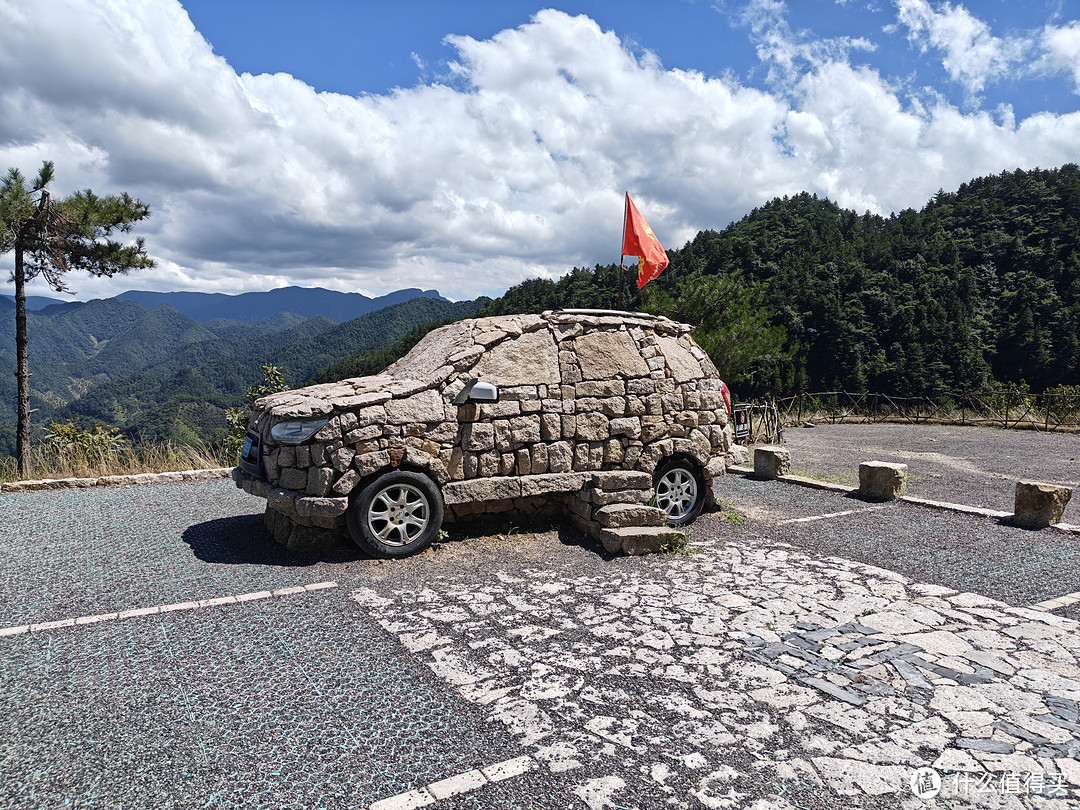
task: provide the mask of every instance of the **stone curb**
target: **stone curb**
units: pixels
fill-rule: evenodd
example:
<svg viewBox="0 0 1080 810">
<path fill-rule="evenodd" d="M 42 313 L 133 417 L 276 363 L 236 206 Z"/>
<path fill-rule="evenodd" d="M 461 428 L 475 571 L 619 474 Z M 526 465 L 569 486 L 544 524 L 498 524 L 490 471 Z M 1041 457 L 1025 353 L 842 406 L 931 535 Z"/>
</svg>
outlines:
<svg viewBox="0 0 1080 810">
<path fill-rule="evenodd" d="M 924 507 L 982 517 L 987 517 L 1007 521 L 1013 519 L 1013 512 L 983 508 L 910 496 L 901 496 L 898 500 Z M 776 480 L 809 488 L 825 490 L 846 494 L 857 495 L 860 489 L 838 484 L 834 484 L 802 476 L 788 474 L 778 476 Z M 1080 534 L 1080 525 L 1059 523 L 1053 524 L 1048 528 L 1072 534 Z M 754 468 L 745 466 L 730 466 L 726 472 L 750 477 L 754 476 Z"/>
<path fill-rule="evenodd" d="M 931 508 L 947 511 L 952 511 L 979 516 L 1000 519 L 1010 519 L 1014 514 L 1010 511 L 1002 511 L 970 506 L 948 502 L 944 502 L 910 496 L 902 496 L 899 500 Z"/>
<path fill-rule="evenodd" d="M 1073 604 L 1080 603 L 1080 592 L 1075 592 L 1028 606 L 1029 609 L 1049 612 L 1060 608 L 1069 606 Z"/>
<path fill-rule="evenodd" d="M 127 486 L 166 482 L 193 481 L 220 479 L 229 479 L 232 467 L 179 471 L 159 473 L 145 473 L 125 475 L 105 476 L 94 478 L 76 478 L 31 480 L 0 483 L 0 492 L 13 493 L 31 491 L 85 488 L 100 486 Z"/>
<path fill-rule="evenodd" d="M 835 484 L 803 476 L 787 474 L 777 476 L 776 480 L 811 488 L 832 491 L 845 494 L 858 491 L 842 484 Z M 727 472 L 753 478 L 755 472 L 753 467 L 741 465 L 727 467 Z"/>
</svg>

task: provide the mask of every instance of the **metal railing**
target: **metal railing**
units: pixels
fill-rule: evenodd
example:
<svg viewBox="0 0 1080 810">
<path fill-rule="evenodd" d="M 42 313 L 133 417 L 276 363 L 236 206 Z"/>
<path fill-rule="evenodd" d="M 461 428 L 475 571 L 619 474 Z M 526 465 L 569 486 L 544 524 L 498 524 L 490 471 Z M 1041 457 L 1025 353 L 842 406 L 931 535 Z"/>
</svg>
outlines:
<svg viewBox="0 0 1080 810">
<path fill-rule="evenodd" d="M 988 426 L 1012 429 L 1076 432 L 1080 427 L 1080 394 L 1053 392 L 1035 394 L 1013 390 L 979 392 L 947 393 L 935 397 L 915 396 L 894 396 L 876 393 L 854 393 L 842 391 L 806 393 L 780 399 L 773 403 L 778 410 L 781 427 L 808 423 L 885 422 L 920 424 L 946 424 Z"/>
</svg>

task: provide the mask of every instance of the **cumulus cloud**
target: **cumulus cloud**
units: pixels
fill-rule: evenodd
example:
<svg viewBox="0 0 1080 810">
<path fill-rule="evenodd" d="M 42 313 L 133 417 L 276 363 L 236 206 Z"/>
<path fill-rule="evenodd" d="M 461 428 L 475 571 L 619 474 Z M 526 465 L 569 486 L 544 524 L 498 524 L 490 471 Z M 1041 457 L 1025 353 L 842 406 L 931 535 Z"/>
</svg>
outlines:
<svg viewBox="0 0 1080 810">
<path fill-rule="evenodd" d="M 720 228 L 775 196 L 811 190 L 860 211 L 888 212 L 922 204 L 936 189 L 1018 166 L 1051 166 L 1077 159 L 1080 114 L 1034 116 L 1022 121 L 959 110 L 940 100 L 923 107 L 909 99 L 903 87 L 866 66 L 852 65 L 849 54 L 873 45 L 844 39 L 820 41 L 787 28 L 780 0 L 756 0 L 742 22 L 762 44 L 762 58 L 781 72 L 767 90 L 689 70 L 666 69 L 656 55 L 637 50 L 587 17 L 542 10 L 530 22 L 483 40 L 453 35 L 446 38 L 457 54 L 439 80 L 359 98 L 320 92 L 287 74 L 239 75 L 209 47 L 177 2 L 53 0 L 48 4 L 0 4 L 0 168 L 16 165 L 31 173 L 43 158 L 57 161 L 59 193 L 88 185 L 101 193 L 126 190 L 150 203 L 154 215 L 142 232 L 160 268 L 121 280 L 76 282 L 81 295 L 111 295 L 128 288 L 243 291 L 295 284 L 382 293 L 407 286 L 438 289 L 454 299 L 497 293 L 528 276 L 558 277 L 573 267 L 616 261 L 624 190 L 629 190 L 666 246 L 679 247 L 703 228 Z M 1068 27 L 1045 47 L 1058 59 L 1067 60 L 1074 34 Z M 966 42 L 984 43 L 977 31 Z"/>
<path fill-rule="evenodd" d="M 809 32 L 800 32 L 793 30 L 788 20 L 788 6 L 783 0 L 750 0 L 728 12 L 736 23 L 749 29 L 756 44 L 757 55 L 768 68 L 769 82 L 782 91 L 787 90 L 809 69 L 815 69 L 834 61 L 845 60 L 850 53 L 857 51 L 875 51 L 876 45 L 864 37 L 842 37 L 820 38 Z"/>
<path fill-rule="evenodd" d="M 1026 37 L 998 37 L 993 35 L 988 25 L 970 13 L 965 7 L 945 2 L 935 9 L 927 0 L 898 0 L 898 22 L 908 29 L 908 39 L 924 52 L 930 47 L 943 53 L 942 64 L 952 79 L 962 84 L 969 94 L 975 95 L 981 92 L 988 83 L 1007 75 L 1026 60 L 1033 45 L 1032 40 Z"/>
<path fill-rule="evenodd" d="M 1075 21 L 1060 27 L 1047 25 L 1042 32 L 1041 45 L 1044 50 L 1044 54 L 1037 67 L 1049 73 L 1065 73 L 1072 78 L 1075 92 L 1080 93 L 1080 23 Z"/>
</svg>

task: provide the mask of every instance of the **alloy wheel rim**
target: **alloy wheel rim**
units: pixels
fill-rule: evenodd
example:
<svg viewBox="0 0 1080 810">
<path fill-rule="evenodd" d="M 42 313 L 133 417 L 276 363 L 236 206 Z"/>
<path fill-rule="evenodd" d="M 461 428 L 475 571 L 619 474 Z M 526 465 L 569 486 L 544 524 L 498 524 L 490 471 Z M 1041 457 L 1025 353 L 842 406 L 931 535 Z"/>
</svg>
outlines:
<svg viewBox="0 0 1080 810">
<path fill-rule="evenodd" d="M 656 501 L 658 506 L 665 511 L 669 520 L 678 520 L 686 517 L 693 509 L 697 500 L 697 482 L 689 472 L 680 468 L 676 468 L 669 471 L 662 476 L 656 486 Z"/>
<path fill-rule="evenodd" d="M 401 547 L 415 542 L 425 531 L 430 521 L 430 507 L 426 495 L 418 488 L 410 484 L 398 483 L 386 487 L 375 494 L 367 511 L 366 521 L 371 534 L 386 546 Z"/>
</svg>

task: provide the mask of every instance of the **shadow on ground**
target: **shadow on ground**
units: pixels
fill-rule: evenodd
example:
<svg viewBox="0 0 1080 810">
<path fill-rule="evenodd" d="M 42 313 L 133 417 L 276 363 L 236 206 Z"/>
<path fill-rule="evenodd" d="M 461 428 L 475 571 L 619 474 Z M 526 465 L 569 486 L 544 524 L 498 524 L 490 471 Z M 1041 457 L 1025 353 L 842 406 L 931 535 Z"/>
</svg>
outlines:
<svg viewBox="0 0 1080 810">
<path fill-rule="evenodd" d="M 251 564 L 296 567 L 304 567 L 326 562 L 336 563 L 353 561 L 365 558 L 358 549 L 343 545 L 322 553 L 299 552 L 291 551 L 277 544 L 264 526 L 261 515 L 246 515 L 216 519 L 190 526 L 183 533 L 182 538 L 197 558 L 205 562 L 217 564 Z"/>
</svg>

